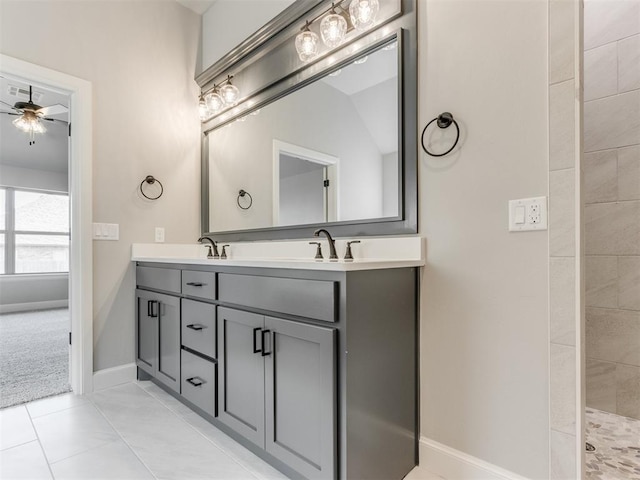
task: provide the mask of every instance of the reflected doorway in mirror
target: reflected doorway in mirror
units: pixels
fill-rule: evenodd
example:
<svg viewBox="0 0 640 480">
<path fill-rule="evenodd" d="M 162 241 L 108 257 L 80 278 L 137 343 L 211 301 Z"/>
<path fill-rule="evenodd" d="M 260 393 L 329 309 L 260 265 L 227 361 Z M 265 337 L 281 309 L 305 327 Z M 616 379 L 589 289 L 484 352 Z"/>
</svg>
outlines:
<svg viewBox="0 0 640 480">
<path fill-rule="evenodd" d="M 280 226 L 331 222 L 338 221 L 338 174 L 339 158 L 322 152 L 274 139 L 273 144 L 273 183 L 274 187 L 273 204 L 273 220 L 274 226 Z"/>
</svg>

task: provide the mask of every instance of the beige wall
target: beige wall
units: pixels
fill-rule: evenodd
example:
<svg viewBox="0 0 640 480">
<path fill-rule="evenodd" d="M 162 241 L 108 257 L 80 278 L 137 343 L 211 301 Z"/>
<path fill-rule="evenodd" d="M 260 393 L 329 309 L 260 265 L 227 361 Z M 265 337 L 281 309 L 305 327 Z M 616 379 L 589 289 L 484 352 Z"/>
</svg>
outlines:
<svg viewBox="0 0 640 480">
<path fill-rule="evenodd" d="M 586 239 L 586 394 L 587 406 L 629 417 L 640 418 L 640 1 L 587 0 L 585 4 L 585 43 L 584 47 L 585 85 L 585 166 L 584 170 Z"/>
<path fill-rule="evenodd" d="M 193 80 L 199 37 L 199 16 L 173 1 L 66 1 L 21 1 L 3 0 L 0 4 L 0 48 L 2 53 L 91 81 L 93 85 L 93 218 L 96 222 L 119 223 L 121 240 L 114 242 L 94 242 L 94 370 L 131 363 L 134 359 L 134 277 L 130 259 L 130 245 L 134 242 L 153 242 L 154 226 L 166 227 L 166 242 L 194 242 L 199 232 L 199 181 L 199 123 L 196 106 L 198 88 Z M 138 184 L 151 173 L 164 183 L 164 196 L 156 202 L 143 201 L 137 193 Z M 29 26 L 27 35 L 24 29 L 25 21 Z"/>
<path fill-rule="evenodd" d="M 532 1 L 419 0 L 420 37 L 420 126 L 443 111 L 451 111 L 462 125 L 461 147 L 449 156 L 437 159 L 420 154 L 420 230 L 427 240 L 427 262 L 421 284 L 421 435 L 528 478 L 548 478 L 548 232 L 508 233 L 507 200 L 548 194 L 547 108 L 547 2 Z"/>
</svg>

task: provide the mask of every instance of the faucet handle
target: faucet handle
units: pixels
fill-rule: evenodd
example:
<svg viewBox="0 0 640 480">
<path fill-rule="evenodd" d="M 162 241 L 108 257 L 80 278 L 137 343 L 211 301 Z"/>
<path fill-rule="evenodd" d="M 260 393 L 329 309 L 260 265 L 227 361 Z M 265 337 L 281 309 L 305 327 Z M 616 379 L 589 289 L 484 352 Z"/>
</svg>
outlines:
<svg viewBox="0 0 640 480">
<path fill-rule="evenodd" d="M 344 258 L 345 261 L 353 261 L 352 251 L 351 248 L 351 244 L 357 243 L 361 243 L 361 241 L 359 240 L 354 240 L 356 241 L 351 241 L 347 242 L 346 250 Z"/>
<path fill-rule="evenodd" d="M 222 246 L 222 252 L 220 256 L 220 259 L 227 259 L 226 247 L 227 247 L 231 246 L 227 244 Z"/>
<path fill-rule="evenodd" d="M 213 258 L 212 246 L 210 245 L 206 245 L 207 249 L 207 258 L 209 259 Z"/>
<path fill-rule="evenodd" d="M 310 245 L 317 245 L 317 247 L 316 254 L 314 258 L 319 261 L 323 260 L 323 256 L 321 248 L 321 242 L 309 242 Z"/>
</svg>

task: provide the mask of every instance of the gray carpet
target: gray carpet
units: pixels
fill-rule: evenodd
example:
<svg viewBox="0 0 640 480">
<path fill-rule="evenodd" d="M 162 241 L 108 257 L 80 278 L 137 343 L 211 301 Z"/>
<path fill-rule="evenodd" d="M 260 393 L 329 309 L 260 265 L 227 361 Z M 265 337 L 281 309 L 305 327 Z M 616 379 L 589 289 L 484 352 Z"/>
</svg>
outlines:
<svg viewBox="0 0 640 480">
<path fill-rule="evenodd" d="M 49 310 L 4 314 L 0 314 L 0 408 L 6 407 L 70 391 L 69 378 L 69 357 L 68 334 L 70 326 L 68 309 Z"/>
</svg>

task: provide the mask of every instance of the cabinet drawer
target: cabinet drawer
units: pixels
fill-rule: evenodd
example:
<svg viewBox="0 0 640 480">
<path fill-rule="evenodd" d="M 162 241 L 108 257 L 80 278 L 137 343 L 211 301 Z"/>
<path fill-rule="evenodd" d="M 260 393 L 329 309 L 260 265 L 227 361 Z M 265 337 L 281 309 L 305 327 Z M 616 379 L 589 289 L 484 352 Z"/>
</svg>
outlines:
<svg viewBox="0 0 640 480">
<path fill-rule="evenodd" d="M 182 345 L 212 358 L 216 358 L 216 314 L 215 305 L 210 304 L 187 299 L 182 299 Z"/>
<path fill-rule="evenodd" d="M 136 282 L 137 286 L 160 290 L 163 291 L 176 293 L 180 294 L 181 282 L 181 277 L 180 270 L 168 269 L 169 268 L 149 267 L 137 266 L 136 271 Z"/>
<path fill-rule="evenodd" d="M 219 300 L 225 302 L 326 321 L 335 322 L 337 318 L 338 282 L 314 280 L 267 277 L 233 274 L 219 274 Z"/>
<path fill-rule="evenodd" d="M 213 272 L 182 270 L 182 293 L 185 295 L 213 300 L 216 298 L 216 274 Z"/>
<path fill-rule="evenodd" d="M 216 364 L 183 350 L 181 356 L 182 363 L 181 374 L 182 384 L 182 396 L 186 399 L 212 416 L 216 415 L 215 401 L 216 395 Z"/>
</svg>

